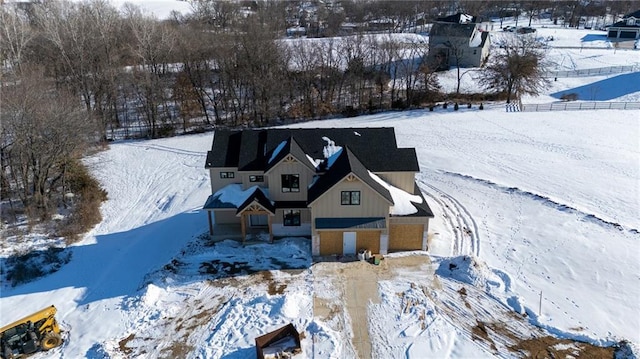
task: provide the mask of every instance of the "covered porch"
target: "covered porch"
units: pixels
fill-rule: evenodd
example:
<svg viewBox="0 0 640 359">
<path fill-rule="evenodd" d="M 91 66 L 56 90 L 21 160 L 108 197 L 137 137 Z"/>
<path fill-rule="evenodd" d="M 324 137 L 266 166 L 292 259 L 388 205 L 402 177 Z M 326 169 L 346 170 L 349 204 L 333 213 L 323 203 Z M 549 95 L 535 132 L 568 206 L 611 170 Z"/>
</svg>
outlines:
<svg viewBox="0 0 640 359">
<path fill-rule="evenodd" d="M 213 240 L 234 239 L 239 239 L 244 243 L 249 239 L 257 239 L 262 236 L 267 236 L 270 243 L 273 242 L 273 236 L 272 225 L 275 214 L 275 208 L 273 202 L 269 200 L 263 191 L 258 186 L 245 191 L 237 191 L 236 195 L 230 200 L 224 197 L 225 190 L 210 196 L 207 200 L 203 208 L 207 213 L 208 219 L 209 235 Z M 236 187 L 236 185 L 231 185 L 230 187 Z"/>
</svg>

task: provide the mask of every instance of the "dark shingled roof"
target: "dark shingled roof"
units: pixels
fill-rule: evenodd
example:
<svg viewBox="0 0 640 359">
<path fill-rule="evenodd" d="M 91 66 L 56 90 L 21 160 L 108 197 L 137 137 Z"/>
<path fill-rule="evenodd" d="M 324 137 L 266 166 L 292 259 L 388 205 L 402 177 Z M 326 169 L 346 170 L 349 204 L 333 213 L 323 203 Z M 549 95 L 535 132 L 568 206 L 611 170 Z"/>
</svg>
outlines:
<svg viewBox="0 0 640 359">
<path fill-rule="evenodd" d="M 471 23 L 467 24 L 451 23 L 434 23 L 429 33 L 430 36 L 448 37 L 455 38 L 470 38 L 476 26 L 476 24 Z"/>
<path fill-rule="evenodd" d="M 640 27 L 636 24 L 630 25 L 627 24 L 627 19 L 631 17 L 635 18 L 636 19 L 640 19 L 640 10 L 639 10 L 632 13 L 625 15 L 621 21 L 615 23 L 610 27 L 626 27 L 635 28 Z"/>
<path fill-rule="evenodd" d="M 328 190 L 347 176 L 348 174 L 352 173 L 391 203 L 393 203 L 392 197 L 388 190 L 370 176 L 367 169 L 351 151 L 349 147 L 345 147 L 333 164 L 308 190 L 308 204 L 313 202 Z"/>
<path fill-rule="evenodd" d="M 640 10 L 637 10 L 637 11 L 630 13 L 624 16 L 624 19 L 626 19 L 630 17 L 633 17 L 637 19 L 640 19 Z"/>
<path fill-rule="evenodd" d="M 237 208 L 231 203 L 225 202 L 223 202 L 219 200 L 220 196 L 220 194 L 211 194 L 207 199 L 204 206 L 203 205 L 203 209 L 209 210 L 214 209 L 220 209 L 224 208 L 229 209 L 233 209 Z"/>
<path fill-rule="evenodd" d="M 398 149 L 394 129 L 388 128 L 337 128 L 315 129 L 264 129 L 236 131 L 232 130 L 216 130 L 211 150 L 208 152 L 205 167 L 236 167 L 241 171 L 248 171 L 255 170 L 264 171 L 268 169 L 271 154 L 281 142 L 288 141 L 288 149 L 282 153 L 278 153 L 278 157 L 290 153 L 311 168 L 312 164 L 304 158 L 307 154 L 314 159 L 324 159 L 323 149 L 327 143 L 322 137 L 326 137 L 334 142 L 336 146 L 349 146 L 350 150 L 355 154 L 365 167 L 374 172 L 411 171 L 418 172 L 419 168 L 415 150 L 411 148 Z"/>
<path fill-rule="evenodd" d="M 240 151 L 242 133 L 239 131 L 215 131 L 214 135 L 214 139 L 211 150 L 207 152 L 206 168 L 217 167 L 238 167 L 238 154 Z"/>
<path fill-rule="evenodd" d="M 459 12 L 453 15 L 437 18 L 438 19 L 435 21 L 441 22 L 456 23 L 460 24 L 462 16 L 471 16 Z M 472 16 L 471 23 L 476 23 L 480 22 L 478 17 L 476 16 Z"/>
</svg>

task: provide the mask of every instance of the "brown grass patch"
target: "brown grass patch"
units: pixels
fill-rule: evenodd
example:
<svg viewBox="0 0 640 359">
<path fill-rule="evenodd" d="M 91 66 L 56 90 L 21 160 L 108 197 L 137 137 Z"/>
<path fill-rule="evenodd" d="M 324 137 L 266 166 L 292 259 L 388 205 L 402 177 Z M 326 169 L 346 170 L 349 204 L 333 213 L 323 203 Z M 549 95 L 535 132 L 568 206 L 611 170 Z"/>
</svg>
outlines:
<svg viewBox="0 0 640 359">
<path fill-rule="evenodd" d="M 607 348 L 595 346 L 591 344 L 568 340 L 555 338 L 550 336 L 522 340 L 513 346 L 508 348 L 515 352 L 526 355 L 526 357 L 538 359 L 547 358 L 560 358 L 573 357 L 596 358 L 614 358 L 614 348 L 610 347 Z"/>
<path fill-rule="evenodd" d="M 76 201 L 70 205 L 71 214 L 68 219 L 60 224 L 58 230 L 58 234 L 65 237 L 68 244 L 76 242 L 80 237 L 79 235 L 86 232 L 102 220 L 100 209 L 101 203 L 107 199 L 107 192 L 101 187 L 99 183 L 90 173 L 86 167 L 81 162 L 76 160 L 71 162 L 68 166 L 65 174 L 69 191 L 75 194 Z"/>
</svg>

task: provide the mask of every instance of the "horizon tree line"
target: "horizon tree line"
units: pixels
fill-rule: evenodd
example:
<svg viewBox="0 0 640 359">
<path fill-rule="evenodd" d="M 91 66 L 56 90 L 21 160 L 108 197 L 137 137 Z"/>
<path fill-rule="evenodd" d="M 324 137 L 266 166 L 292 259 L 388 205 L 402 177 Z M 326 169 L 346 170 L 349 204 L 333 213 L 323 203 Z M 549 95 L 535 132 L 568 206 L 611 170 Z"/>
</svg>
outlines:
<svg viewBox="0 0 640 359">
<path fill-rule="evenodd" d="M 136 137 L 156 138 L 221 126 L 232 127 L 262 126 L 335 115 L 349 115 L 426 105 L 446 99 L 435 75 L 436 64 L 427 63 L 428 44 L 424 41 L 400 40 L 388 34 L 356 34 L 319 40 L 282 39 L 287 23 L 287 2 L 273 1 L 237 2 L 210 0 L 195 0 L 193 13 L 185 16 L 176 13 L 162 21 L 130 4 L 117 9 L 108 0 L 91 0 L 84 2 L 56 1 L 37 2 L 25 7 L 0 5 L 0 60 L 3 79 L 1 112 L 2 122 L 0 186 L 2 198 L 18 199 L 28 217 L 45 219 L 61 206 L 73 205 L 67 193 L 78 190 L 77 169 L 87 149 L 109 140 Z M 342 1 L 342 11 L 323 10 L 322 16 L 335 27 L 344 21 L 396 14 L 398 23 L 411 24 L 417 12 L 434 18 L 452 10 L 479 11 L 476 1 L 426 1 L 404 2 L 374 1 Z M 534 45 L 521 43 L 511 46 L 524 51 L 503 51 L 487 64 L 485 80 L 503 75 L 503 81 L 489 83 L 505 93 L 507 101 L 524 93 L 537 93 L 544 84 L 541 75 L 542 54 Z M 554 6 L 565 8 L 576 1 L 539 1 L 548 7 L 529 8 L 530 13 Z M 241 6 L 250 6 L 251 15 L 241 12 Z M 500 2 L 486 8 L 499 9 Z"/>
</svg>

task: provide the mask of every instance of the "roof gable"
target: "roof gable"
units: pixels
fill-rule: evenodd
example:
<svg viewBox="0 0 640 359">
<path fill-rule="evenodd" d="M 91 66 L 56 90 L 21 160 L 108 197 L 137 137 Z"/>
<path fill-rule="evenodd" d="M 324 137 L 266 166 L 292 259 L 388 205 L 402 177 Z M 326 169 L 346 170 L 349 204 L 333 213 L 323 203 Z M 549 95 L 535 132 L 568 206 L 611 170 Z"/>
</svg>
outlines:
<svg viewBox="0 0 640 359">
<path fill-rule="evenodd" d="M 628 18 L 633 17 L 637 19 L 640 19 L 640 10 L 637 10 L 637 11 L 630 13 L 624 16 L 623 19 L 627 19 Z"/>
<path fill-rule="evenodd" d="M 332 166 L 328 168 L 327 172 L 318 178 L 308 190 L 308 203 L 311 204 L 337 184 L 344 180 L 348 175 L 352 174 L 356 176 L 360 181 L 364 183 L 390 203 L 393 204 L 393 200 L 389 191 L 383 186 L 371 177 L 368 170 L 350 150 L 348 147 L 340 153 Z"/>
<path fill-rule="evenodd" d="M 640 23 L 639 25 L 637 20 L 640 20 L 640 10 L 633 12 L 626 15 L 619 21 L 610 26 L 613 27 L 627 27 L 636 28 L 640 27 Z"/>
<path fill-rule="evenodd" d="M 313 172 L 317 169 L 307 157 L 306 153 L 302 149 L 294 137 L 290 137 L 283 141 L 274 149 L 267 154 L 268 159 L 264 169 L 265 173 L 267 173 L 283 161 L 290 155 L 303 165 Z"/>
<path fill-rule="evenodd" d="M 255 189 L 240 206 L 238 206 L 236 214 L 239 214 L 246 210 L 250 208 L 251 205 L 255 203 L 260 207 L 274 215 L 275 213 L 275 207 L 273 203 L 269 200 L 262 190 L 258 186 Z"/>
</svg>

